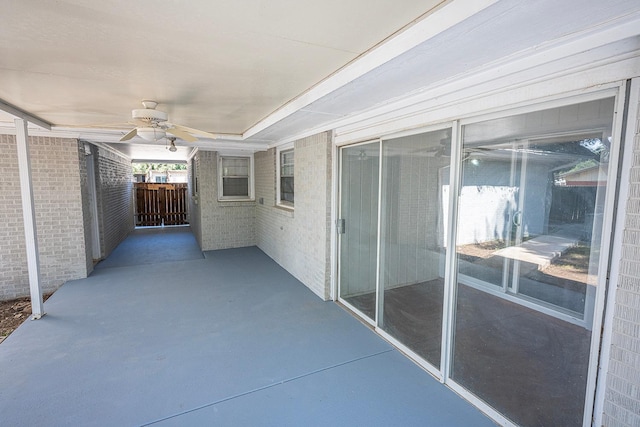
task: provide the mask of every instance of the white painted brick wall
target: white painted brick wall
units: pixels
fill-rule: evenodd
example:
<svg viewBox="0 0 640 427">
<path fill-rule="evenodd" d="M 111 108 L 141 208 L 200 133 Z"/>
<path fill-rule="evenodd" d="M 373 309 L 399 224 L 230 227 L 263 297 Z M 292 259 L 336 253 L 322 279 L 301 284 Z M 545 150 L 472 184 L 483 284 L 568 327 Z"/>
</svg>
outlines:
<svg viewBox="0 0 640 427">
<path fill-rule="evenodd" d="M 45 292 L 54 290 L 68 280 L 86 277 L 88 264 L 84 233 L 79 159 L 81 147 L 77 140 L 41 137 L 29 137 L 36 221 L 41 267 L 42 288 Z M 9 299 L 29 294 L 29 287 L 19 179 L 15 136 L 0 134 L 0 219 L 0 299 Z"/>
<path fill-rule="evenodd" d="M 256 176 L 256 199 L 262 198 L 265 203 L 257 205 L 256 222 L 257 244 L 263 251 L 325 301 L 330 295 L 331 265 L 330 261 L 331 181 L 331 141 L 328 133 L 323 133 L 294 142 L 295 168 L 294 174 L 295 184 L 295 208 L 293 212 L 276 207 L 276 178 L 275 163 L 276 149 L 255 154 Z"/>
<path fill-rule="evenodd" d="M 202 250 L 212 250 L 252 246 L 256 244 L 255 224 L 256 214 L 255 201 L 245 202 L 218 201 L 217 178 L 217 153 L 210 151 L 200 151 L 196 154 L 197 162 L 198 187 L 199 192 L 197 205 L 190 203 L 193 209 L 192 228 Z"/>
<path fill-rule="evenodd" d="M 603 426 L 627 426 L 640 427 L 640 116 L 635 123 L 629 121 L 629 126 L 635 126 L 634 162 L 632 167 L 624 233 L 622 255 L 614 315 L 612 342 L 604 407 Z"/>
</svg>

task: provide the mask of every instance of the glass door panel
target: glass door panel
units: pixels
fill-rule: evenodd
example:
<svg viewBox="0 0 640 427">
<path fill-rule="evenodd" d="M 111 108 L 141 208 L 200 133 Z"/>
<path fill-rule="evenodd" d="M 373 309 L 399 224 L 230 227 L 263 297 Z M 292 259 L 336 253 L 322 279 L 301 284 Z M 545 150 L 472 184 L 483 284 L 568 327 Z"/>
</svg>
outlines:
<svg viewBox="0 0 640 427">
<path fill-rule="evenodd" d="M 609 140 L 614 112 L 614 99 L 610 98 L 471 124 L 463 127 L 463 142 L 461 186 L 458 196 L 458 223 L 456 249 L 457 279 L 453 355 L 450 377 L 519 425 L 529 426 L 558 425 L 582 425 L 584 407 L 595 290 L 597 282 L 604 199 L 611 171 L 608 166 Z"/>
<path fill-rule="evenodd" d="M 450 165 L 451 130 L 447 129 L 383 141 L 381 232 L 381 253 L 380 276 L 383 293 L 380 297 L 384 311 L 378 315 L 378 326 L 436 367 L 440 367 L 442 332 L 442 311 L 444 280 L 444 230 L 440 173 Z"/>
<path fill-rule="evenodd" d="M 340 254 L 339 261 L 339 295 L 342 300 L 356 309 L 372 320 L 375 320 L 376 299 L 377 242 L 379 183 L 379 142 L 346 147 L 341 149 L 341 165 L 339 231 L 340 232 L 339 245 Z"/>
</svg>

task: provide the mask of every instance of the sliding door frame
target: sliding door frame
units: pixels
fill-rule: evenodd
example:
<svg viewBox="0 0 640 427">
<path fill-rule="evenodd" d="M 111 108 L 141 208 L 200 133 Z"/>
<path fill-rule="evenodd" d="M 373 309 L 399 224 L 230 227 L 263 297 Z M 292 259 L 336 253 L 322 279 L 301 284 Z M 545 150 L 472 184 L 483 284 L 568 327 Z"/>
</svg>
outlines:
<svg viewBox="0 0 640 427">
<path fill-rule="evenodd" d="M 620 153 L 624 150 L 621 132 L 625 102 L 626 82 L 618 82 L 591 92 L 561 96 L 540 102 L 532 101 L 526 104 L 484 114 L 479 113 L 471 116 L 404 131 L 388 134 L 378 138 L 352 144 L 342 143 L 337 146 L 338 162 L 337 220 L 342 217 L 342 157 L 344 148 L 377 142 L 380 150 L 378 200 L 376 296 L 376 315 L 373 321 L 340 297 L 340 263 L 341 237 L 338 237 L 336 260 L 337 284 L 336 299 L 358 315 L 375 329 L 377 333 L 389 341 L 443 383 L 502 425 L 511 426 L 515 424 L 481 399 L 452 379 L 452 371 L 457 293 L 457 261 L 456 246 L 458 227 L 458 214 L 462 172 L 463 126 L 479 122 L 614 97 L 615 101 L 611 145 L 616 150 L 611 150 L 609 184 L 605 198 L 605 215 L 603 223 L 595 306 L 591 329 L 591 341 L 583 421 L 584 425 L 591 425 L 598 373 L 598 356 L 601 345 L 601 334 L 610 266 L 610 254 L 613 242 L 612 232 L 615 226 L 616 211 L 615 202 L 620 185 L 618 172 L 621 164 Z M 448 219 L 445 231 L 445 258 L 441 366 L 435 367 L 380 328 L 383 318 L 377 314 L 383 307 L 380 295 L 383 291 L 381 281 L 381 230 L 383 146 L 385 140 L 448 128 L 452 129 L 449 181 Z"/>
<path fill-rule="evenodd" d="M 358 314 L 360 318 L 374 328 L 376 327 L 378 311 L 378 289 L 379 285 L 380 243 L 379 233 L 380 225 L 379 215 L 380 205 L 380 176 L 378 179 L 378 206 L 377 215 L 378 215 L 376 227 L 377 232 L 376 253 L 376 282 L 375 286 L 376 292 L 375 312 L 374 319 L 371 319 L 342 297 L 341 289 L 342 285 L 341 275 L 342 263 L 341 265 L 342 253 L 342 237 L 344 233 L 338 233 L 339 223 L 344 217 L 344 213 L 342 207 L 342 198 L 344 190 L 342 185 L 343 177 L 343 153 L 345 149 L 376 143 L 378 144 L 378 152 L 381 153 L 380 142 L 381 140 L 378 138 L 353 144 L 338 146 L 338 174 L 337 178 L 338 184 L 336 230 L 338 236 L 336 246 L 337 252 L 336 257 L 337 267 L 336 271 L 337 277 L 336 282 L 337 286 L 336 295 L 336 301 Z M 379 162 L 379 171 L 382 163 L 381 159 Z"/>
</svg>

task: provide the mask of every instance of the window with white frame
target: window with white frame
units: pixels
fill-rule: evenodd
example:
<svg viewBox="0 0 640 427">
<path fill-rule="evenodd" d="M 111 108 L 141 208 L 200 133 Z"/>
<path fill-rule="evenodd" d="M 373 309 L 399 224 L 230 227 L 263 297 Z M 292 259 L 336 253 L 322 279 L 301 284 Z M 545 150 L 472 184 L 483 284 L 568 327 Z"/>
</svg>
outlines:
<svg viewBox="0 0 640 427">
<path fill-rule="evenodd" d="M 220 200 L 253 200 L 254 196 L 253 171 L 253 158 L 250 156 L 219 156 L 218 167 L 218 187 Z"/>
<path fill-rule="evenodd" d="M 278 201 L 277 199 L 278 204 L 287 207 L 294 207 L 294 151 L 292 147 L 288 147 L 278 151 Z"/>
</svg>

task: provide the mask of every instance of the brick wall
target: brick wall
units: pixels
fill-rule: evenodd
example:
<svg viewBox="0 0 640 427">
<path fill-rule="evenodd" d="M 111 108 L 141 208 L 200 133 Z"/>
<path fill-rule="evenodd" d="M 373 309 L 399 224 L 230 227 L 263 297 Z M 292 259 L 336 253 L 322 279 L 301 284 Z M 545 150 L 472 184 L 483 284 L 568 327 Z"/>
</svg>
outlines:
<svg viewBox="0 0 640 427">
<path fill-rule="evenodd" d="M 328 133 L 323 133 L 297 141 L 294 145 L 295 167 L 294 175 L 295 185 L 295 208 L 293 212 L 276 206 L 276 149 L 255 154 L 256 178 L 256 198 L 264 202 L 257 205 L 256 222 L 257 245 L 267 254 L 320 297 L 326 300 L 330 295 L 331 264 L 330 257 L 331 163 L 331 141 Z"/>
<path fill-rule="evenodd" d="M 52 291 L 68 280 L 86 277 L 88 264 L 83 222 L 80 160 L 82 147 L 77 140 L 42 137 L 29 137 L 32 171 L 32 178 L 41 270 L 41 284 L 44 291 Z M 0 219 L 0 300 L 29 295 L 29 288 L 17 155 L 15 136 L 0 134 Z"/>
<path fill-rule="evenodd" d="M 255 227 L 255 202 L 218 201 L 217 174 L 217 153 L 210 151 L 199 151 L 196 155 L 196 163 L 198 186 L 199 192 L 197 205 L 192 203 L 193 221 L 192 228 L 202 250 L 211 250 L 252 246 L 256 244 Z"/>
<path fill-rule="evenodd" d="M 202 248 L 201 217 L 201 213 L 199 201 L 199 191 L 200 187 L 199 182 L 200 179 L 199 174 L 201 156 L 199 151 L 188 164 L 189 209 L 188 218 L 192 232 L 194 235 L 199 246 Z M 193 181 L 194 173 L 193 169 L 195 165 L 195 170 L 196 182 Z M 194 191 L 194 186 L 196 187 Z"/>
<path fill-rule="evenodd" d="M 101 252 L 103 258 L 107 257 L 119 243 L 123 241 L 134 228 L 133 213 L 133 196 L 132 169 L 130 159 L 117 154 L 105 148 L 93 146 L 93 151 L 96 164 L 95 170 L 96 172 L 97 200 L 99 216 Z"/>
<path fill-rule="evenodd" d="M 620 272 L 614 312 L 613 330 L 604 407 L 603 426 L 640 426 L 640 116 L 635 120 L 629 120 L 628 126 L 635 126 L 634 154 L 627 205 Z"/>
</svg>

